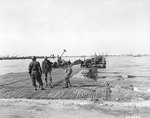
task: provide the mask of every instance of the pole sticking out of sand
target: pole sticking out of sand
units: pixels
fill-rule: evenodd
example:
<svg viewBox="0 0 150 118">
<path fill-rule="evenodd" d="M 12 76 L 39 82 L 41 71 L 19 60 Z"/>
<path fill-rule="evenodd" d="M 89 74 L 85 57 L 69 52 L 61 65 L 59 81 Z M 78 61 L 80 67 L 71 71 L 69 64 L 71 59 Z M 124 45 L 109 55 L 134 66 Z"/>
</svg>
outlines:
<svg viewBox="0 0 150 118">
<path fill-rule="evenodd" d="M 60 57 L 64 56 L 63 55 L 66 51 L 67 50 L 63 49 L 63 52 Z"/>
</svg>

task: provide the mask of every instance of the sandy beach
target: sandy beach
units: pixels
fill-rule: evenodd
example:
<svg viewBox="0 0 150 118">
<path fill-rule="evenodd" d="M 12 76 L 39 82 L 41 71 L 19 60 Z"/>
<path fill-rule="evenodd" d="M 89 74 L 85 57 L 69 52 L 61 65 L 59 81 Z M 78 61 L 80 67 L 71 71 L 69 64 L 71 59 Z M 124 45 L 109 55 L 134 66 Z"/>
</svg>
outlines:
<svg viewBox="0 0 150 118">
<path fill-rule="evenodd" d="M 52 73 L 53 79 L 54 88 L 46 87 L 44 86 L 46 90 L 37 90 L 36 92 L 32 86 L 31 80 L 27 72 L 21 73 L 11 73 L 4 75 L 0 76 L 0 107 L 1 105 L 0 116 L 3 118 L 36 118 L 41 117 L 45 118 L 49 117 L 54 118 L 78 118 L 76 117 L 82 118 L 86 117 L 87 118 L 118 118 L 124 118 L 134 116 L 137 118 L 148 117 L 150 114 L 149 112 L 150 108 L 150 92 L 148 88 L 149 83 L 144 83 L 140 84 L 140 82 L 133 79 L 133 77 L 119 77 L 112 78 L 105 76 L 101 74 L 95 79 L 91 79 L 84 76 L 84 72 L 88 69 L 81 69 L 78 65 L 73 67 L 73 73 L 71 79 L 70 78 L 73 87 L 67 88 L 63 88 L 65 85 L 64 78 L 63 78 L 65 74 L 63 69 L 54 69 Z M 109 99 L 110 100 L 106 100 L 106 92 L 105 83 L 109 82 L 111 86 L 111 92 Z"/>
<path fill-rule="evenodd" d="M 86 100 L 39 100 L 19 99 L 0 99 L 0 117 L 3 118 L 51 118 L 125 118 L 129 117 L 129 118 L 133 117 L 140 118 L 149 118 L 150 102 L 150 101 L 139 102 L 135 103 L 126 103 L 106 102 L 98 102 L 96 103 L 92 101 Z M 135 110 L 139 112 L 139 113 L 135 112 Z"/>
</svg>

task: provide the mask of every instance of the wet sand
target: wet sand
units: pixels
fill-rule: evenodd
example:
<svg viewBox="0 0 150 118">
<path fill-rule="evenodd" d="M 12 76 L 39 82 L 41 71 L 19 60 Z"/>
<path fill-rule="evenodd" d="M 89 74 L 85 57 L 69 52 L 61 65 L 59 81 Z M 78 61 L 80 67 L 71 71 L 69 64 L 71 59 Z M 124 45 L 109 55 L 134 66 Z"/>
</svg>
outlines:
<svg viewBox="0 0 150 118">
<path fill-rule="evenodd" d="M 74 118 L 76 113 L 77 117 L 82 117 L 86 116 L 90 118 L 94 115 L 94 117 L 106 117 L 114 118 L 112 117 L 119 118 L 135 114 L 137 115 L 146 117 L 150 115 L 149 110 L 150 112 L 150 93 L 147 88 L 150 84 L 150 83 L 142 83 L 131 78 L 125 78 L 119 77 L 115 78 L 105 77 L 100 74 L 97 79 L 92 79 L 82 76 L 82 72 L 87 69 L 81 69 L 78 65 L 73 67 L 73 72 L 71 80 L 73 87 L 67 88 L 62 88 L 65 86 L 64 77 L 65 73 L 63 69 L 54 69 L 52 73 L 53 79 L 54 88 L 46 87 L 44 86 L 46 90 L 37 90 L 36 92 L 32 86 L 31 79 L 27 72 L 23 73 L 11 73 L 4 75 L 0 76 L 0 99 L 1 97 L 0 104 L 1 108 L 8 112 L 0 112 L 1 116 L 5 116 L 6 118 L 27 117 L 26 114 L 30 114 L 29 118 L 32 117 L 36 117 L 36 112 L 38 111 L 39 117 L 46 117 L 53 113 L 52 117 L 63 118 L 70 117 Z M 106 89 L 105 85 L 106 81 L 110 83 L 112 92 L 110 93 L 110 97 L 106 101 Z M 20 114 L 17 116 L 18 110 L 21 110 Z M 44 104 L 40 110 L 40 104 Z M 130 87 L 131 83 L 133 86 L 133 88 Z M 89 113 L 89 110 L 93 112 Z M 86 102 L 88 104 L 83 104 Z M 69 107 L 69 112 L 68 110 Z"/>
</svg>

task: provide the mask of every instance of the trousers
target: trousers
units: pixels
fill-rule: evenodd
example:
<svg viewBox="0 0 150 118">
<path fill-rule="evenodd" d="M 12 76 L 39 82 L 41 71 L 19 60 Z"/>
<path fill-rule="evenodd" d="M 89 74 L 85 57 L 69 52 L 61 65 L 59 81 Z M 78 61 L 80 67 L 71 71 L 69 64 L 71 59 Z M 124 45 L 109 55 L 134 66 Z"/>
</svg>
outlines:
<svg viewBox="0 0 150 118">
<path fill-rule="evenodd" d="M 36 80 L 38 82 L 40 86 L 43 86 L 43 83 L 41 78 L 41 74 L 40 73 L 36 71 L 32 71 L 31 76 L 32 80 L 32 84 L 35 88 L 36 86 Z"/>
</svg>

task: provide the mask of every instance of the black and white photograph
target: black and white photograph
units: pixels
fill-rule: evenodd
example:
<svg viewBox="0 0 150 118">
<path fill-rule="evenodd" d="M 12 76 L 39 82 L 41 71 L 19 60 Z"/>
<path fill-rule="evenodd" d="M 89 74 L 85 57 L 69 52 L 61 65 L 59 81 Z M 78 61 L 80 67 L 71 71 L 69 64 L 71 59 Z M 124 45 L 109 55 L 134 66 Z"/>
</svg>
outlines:
<svg viewBox="0 0 150 118">
<path fill-rule="evenodd" d="M 150 118 L 150 0 L 0 0 L 0 118 Z"/>
</svg>

